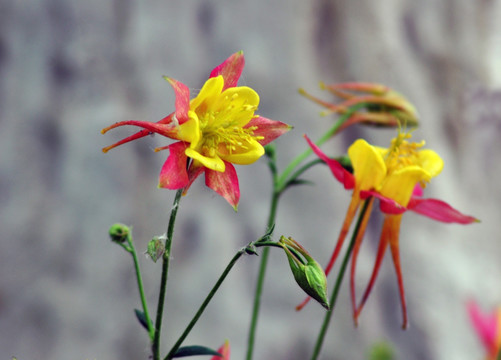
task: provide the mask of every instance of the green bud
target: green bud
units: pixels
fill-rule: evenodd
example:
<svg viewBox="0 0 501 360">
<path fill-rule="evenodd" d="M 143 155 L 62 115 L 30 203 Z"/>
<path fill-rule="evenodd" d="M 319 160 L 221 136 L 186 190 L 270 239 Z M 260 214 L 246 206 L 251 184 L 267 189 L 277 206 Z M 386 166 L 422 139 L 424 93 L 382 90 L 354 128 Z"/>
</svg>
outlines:
<svg viewBox="0 0 501 360">
<path fill-rule="evenodd" d="M 162 240 L 166 239 L 164 238 L 166 237 L 157 237 L 155 236 L 148 244 L 146 253 L 152 260 L 152 261 L 156 263 L 156 261 L 162 257 L 165 252 L 165 246 Z"/>
<path fill-rule="evenodd" d="M 381 342 L 374 344 L 369 350 L 369 360 L 394 360 L 395 358 L 395 352 L 391 345 L 389 343 L 385 342 Z"/>
<path fill-rule="evenodd" d="M 112 225 L 109 230 L 109 235 L 112 241 L 120 244 L 125 243 L 128 239 L 130 235 L 130 229 L 129 227 L 125 225 L 120 223 L 115 223 L 117 224 Z"/>
<path fill-rule="evenodd" d="M 322 268 L 301 245 L 291 238 L 286 238 L 282 236 L 279 242 L 285 251 L 294 277 L 298 285 L 310 296 L 321 304 L 324 308 L 329 309 L 329 305 L 327 295 L 327 282 L 325 273 Z"/>
</svg>

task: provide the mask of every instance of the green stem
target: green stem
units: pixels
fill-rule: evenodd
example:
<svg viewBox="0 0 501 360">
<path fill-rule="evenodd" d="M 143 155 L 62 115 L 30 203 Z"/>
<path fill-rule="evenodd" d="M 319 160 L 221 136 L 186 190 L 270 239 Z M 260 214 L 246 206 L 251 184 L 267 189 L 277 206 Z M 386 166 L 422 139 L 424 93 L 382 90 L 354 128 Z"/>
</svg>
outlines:
<svg viewBox="0 0 501 360">
<path fill-rule="evenodd" d="M 242 255 L 246 253 L 246 248 L 243 248 L 236 253 L 223 272 L 209 293 L 197 312 L 188 325 L 182 334 L 169 352 L 163 360 L 168 360 L 172 359 L 175 354 L 179 349 L 186 338 L 193 328 L 220 287 L 233 267 Z M 258 242 L 255 242 L 248 245 L 249 248 L 257 247 L 261 247 L 266 246 L 265 251 L 269 247 L 277 247 L 283 250 L 283 246 L 275 242 L 269 241 L 262 241 Z"/>
<path fill-rule="evenodd" d="M 160 338 L 166 292 L 171 249 L 175 221 L 183 189 L 181 189 L 176 192 L 170 216 L 165 243 L 165 252 L 163 256 L 162 272 L 159 296 L 158 300 L 155 327 L 154 340 L 153 338 L 152 348 L 153 360 L 160 360 Z"/>
<path fill-rule="evenodd" d="M 214 296 L 232 268 L 238 260 L 245 252 L 245 248 L 237 252 L 225 269 L 220 277 L 202 304 L 199 309 L 182 334 L 170 351 L 166 356 L 164 360 L 172 359 L 173 355 L 178 351 L 182 344 L 203 313 L 213 297 Z"/>
<path fill-rule="evenodd" d="M 262 252 L 256 288 L 250 327 L 249 330 L 247 354 L 246 359 L 251 360 L 253 355 L 258 317 L 260 309 L 262 292 L 263 292 L 264 282 L 267 265 L 267 261 L 269 256 L 269 247 L 266 247 Z M 268 230 L 274 225 L 275 221 L 278 202 L 281 193 L 274 191 L 272 196 L 271 203 L 270 212 L 268 220 Z M 274 185 L 276 186 L 276 181 L 274 181 Z"/>
<path fill-rule="evenodd" d="M 362 108 L 368 105 L 364 103 L 361 103 L 356 105 L 349 108 L 345 113 L 341 115 L 333 126 L 319 139 L 314 143 L 319 146 L 335 135 L 338 130 L 353 114 L 353 113 Z M 283 186 L 287 182 L 287 178 L 294 169 L 304 160 L 309 156 L 312 152 L 311 148 L 307 148 L 304 152 L 300 154 L 290 162 L 278 179 L 277 183 L 279 187 Z"/>
<path fill-rule="evenodd" d="M 348 263 L 351 254 L 355 243 L 355 240 L 359 231 L 362 220 L 368 207 L 369 201 L 365 201 L 360 213 L 353 233 L 351 239 L 348 249 L 344 257 L 333 291 L 331 296 L 330 303 L 331 308 L 326 312 L 322 326 L 312 355 L 311 360 L 317 359 L 320 353 L 327 330 L 334 310 L 338 295 L 344 276 Z"/>
<path fill-rule="evenodd" d="M 139 291 L 142 305 L 143 309 L 143 313 L 146 321 L 149 336 L 151 341 L 153 340 L 155 332 L 151 319 L 149 315 L 148 310 L 142 279 L 141 272 L 140 273 L 139 263 L 136 250 L 133 244 L 132 238 L 130 235 L 127 240 L 129 245 L 129 252 L 131 253 L 134 262 L 137 281 Z"/>
<path fill-rule="evenodd" d="M 290 186 L 293 185 L 296 180 L 306 171 L 312 167 L 318 164 L 324 163 L 322 159 L 317 158 L 307 163 L 300 168 L 291 175 L 290 176 L 285 183 L 279 185 L 282 186 L 277 190 L 282 193 Z"/>
<path fill-rule="evenodd" d="M 277 176 L 276 169 L 276 164 L 274 151 L 268 162 L 272 173 L 273 181 L 273 190 L 270 213 L 268 219 L 268 229 L 275 223 L 277 207 L 280 196 L 286 188 L 306 170 L 318 162 L 314 161 L 305 165 L 290 176 L 299 164 L 311 154 L 312 150 L 309 148 L 292 160 L 285 169 L 280 176 Z M 255 338 L 263 288 L 269 252 L 269 248 L 267 246 L 262 253 L 257 282 L 256 286 L 254 302 L 248 339 L 248 347 L 246 360 L 252 360 Z M 335 134 L 343 124 L 355 111 L 367 105 L 364 102 L 351 107 L 342 115 L 340 116 L 338 120 L 316 143 L 319 147 Z"/>
</svg>

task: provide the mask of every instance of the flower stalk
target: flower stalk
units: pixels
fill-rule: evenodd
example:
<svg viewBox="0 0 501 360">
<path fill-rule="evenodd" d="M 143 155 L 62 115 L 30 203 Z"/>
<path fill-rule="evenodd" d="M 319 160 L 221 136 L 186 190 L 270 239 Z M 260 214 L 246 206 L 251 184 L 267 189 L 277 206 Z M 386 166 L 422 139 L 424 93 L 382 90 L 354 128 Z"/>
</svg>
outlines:
<svg viewBox="0 0 501 360">
<path fill-rule="evenodd" d="M 166 291 L 170 259 L 171 249 L 175 222 L 182 194 L 182 189 L 176 192 L 170 216 L 167 231 L 165 243 L 165 251 L 163 255 L 162 270 L 160 289 L 157 307 L 154 338 L 152 344 L 152 352 L 154 360 L 160 360 L 160 339 L 165 301 Z"/>
<path fill-rule="evenodd" d="M 330 309 L 325 314 L 324 319 L 310 360 L 316 360 L 320 354 L 323 344 L 335 306 L 339 292 L 347 267 L 351 255 L 356 242 L 357 237 L 363 223 L 363 220 L 366 216 L 367 211 L 370 207 L 370 201 L 365 201 L 360 212 L 350 243 L 342 262 L 336 281 L 335 285 L 330 298 Z"/>
<path fill-rule="evenodd" d="M 112 241 L 120 245 L 129 253 L 130 253 L 133 259 L 138 289 L 143 310 L 142 315 L 142 319 L 144 319 L 146 329 L 147 329 L 150 340 L 153 340 L 155 331 L 153 324 L 149 315 L 148 308 L 143 283 L 136 250 L 133 242 L 133 238 L 131 233 L 131 229 L 125 225 L 121 224 L 115 224 L 111 226 L 109 233 Z"/>
<path fill-rule="evenodd" d="M 282 248 L 283 246 L 276 242 L 265 240 L 271 238 L 271 229 L 264 236 L 256 241 L 252 242 L 245 247 L 241 249 L 235 254 L 226 267 L 207 296 L 190 322 L 176 342 L 164 359 L 164 360 L 168 360 L 172 359 L 184 341 L 198 321 L 214 296 L 234 266 L 241 257 L 242 255 L 249 254 L 255 254 L 255 248 L 261 247 L 265 247 L 264 251 L 269 249 L 269 247 L 273 247 Z"/>
</svg>

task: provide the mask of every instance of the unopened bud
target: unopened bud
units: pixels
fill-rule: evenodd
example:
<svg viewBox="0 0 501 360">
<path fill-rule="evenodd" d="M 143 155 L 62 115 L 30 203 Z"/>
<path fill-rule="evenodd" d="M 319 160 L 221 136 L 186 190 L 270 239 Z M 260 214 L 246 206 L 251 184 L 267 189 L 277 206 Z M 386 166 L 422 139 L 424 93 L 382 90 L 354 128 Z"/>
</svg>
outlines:
<svg viewBox="0 0 501 360">
<path fill-rule="evenodd" d="M 325 273 L 322 268 L 301 245 L 291 238 L 286 238 L 282 236 L 279 242 L 285 251 L 294 277 L 298 285 L 310 296 L 321 304 L 324 308 L 329 309 L 329 305 L 327 295 L 327 282 Z"/>
<path fill-rule="evenodd" d="M 120 223 L 115 223 L 117 224 L 112 225 L 109 230 L 109 235 L 112 241 L 120 244 L 125 243 L 130 235 L 130 229 L 129 227 L 125 225 Z"/>
</svg>

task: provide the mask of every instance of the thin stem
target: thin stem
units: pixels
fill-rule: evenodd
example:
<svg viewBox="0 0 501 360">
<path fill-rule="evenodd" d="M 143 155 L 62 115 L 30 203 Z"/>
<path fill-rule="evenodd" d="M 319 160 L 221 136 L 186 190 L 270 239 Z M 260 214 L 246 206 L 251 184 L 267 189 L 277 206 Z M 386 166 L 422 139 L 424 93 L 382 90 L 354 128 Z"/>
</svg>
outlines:
<svg viewBox="0 0 501 360">
<path fill-rule="evenodd" d="M 280 176 L 277 176 L 276 167 L 276 161 L 274 153 L 269 159 L 269 164 L 273 179 L 273 189 L 270 212 L 268 219 L 268 230 L 275 223 L 277 207 L 280 196 L 290 183 L 310 167 L 317 163 L 315 162 L 310 163 L 297 170 L 289 179 L 289 175 L 303 162 L 313 151 L 309 148 L 292 160 L 285 169 Z M 257 328 L 257 324 L 260 307 L 269 252 L 269 248 L 267 246 L 262 253 L 255 293 L 254 302 L 248 339 L 248 346 L 246 360 L 252 360 L 255 341 L 255 336 Z M 363 103 L 350 107 L 344 114 L 340 116 L 338 120 L 316 143 L 319 146 L 324 143 L 335 134 L 339 129 L 350 117 L 354 112 L 366 105 Z"/>
<path fill-rule="evenodd" d="M 237 252 L 225 269 L 208 295 L 193 318 L 188 325 L 180 337 L 166 356 L 163 360 L 168 360 L 172 358 L 181 346 L 183 342 L 186 338 L 201 316 L 213 297 L 214 296 L 232 268 L 238 260 L 245 252 L 245 248 Z"/>
<path fill-rule="evenodd" d="M 323 343 L 325 336 L 327 332 L 331 317 L 335 308 L 335 305 L 342 282 L 348 263 L 351 254 L 354 246 L 357 235 L 360 230 L 361 224 L 365 214 L 368 208 L 369 201 L 365 201 L 363 206 L 361 210 L 353 233 L 351 239 L 348 249 L 345 255 L 331 296 L 330 303 L 331 308 L 326 312 L 322 326 L 312 355 L 311 360 L 317 359 L 320 353 Z"/>
<path fill-rule="evenodd" d="M 353 114 L 355 112 L 361 108 L 367 106 L 364 102 L 348 108 L 347 111 L 339 117 L 335 124 L 319 139 L 314 143 L 319 146 L 335 135 L 338 130 Z M 311 148 L 307 148 L 306 150 L 291 161 L 279 177 L 277 182 L 280 188 L 285 182 L 286 184 L 287 178 L 294 169 L 304 160 L 309 156 L 312 152 Z"/>
<path fill-rule="evenodd" d="M 257 328 L 257 323 L 260 309 L 262 292 L 263 292 L 264 282 L 267 265 L 267 261 L 269 256 L 269 247 L 266 247 L 262 252 L 256 288 L 250 327 L 249 329 L 248 344 L 246 359 L 252 360 L 255 341 L 255 337 Z M 268 230 L 272 227 L 275 222 L 278 201 L 281 193 L 274 191 L 272 196 L 271 203 L 270 212 L 268 220 Z M 276 187 L 276 183 L 274 180 L 274 184 Z"/>
<path fill-rule="evenodd" d="M 176 192 L 170 216 L 165 243 L 165 252 L 163 256 L 162 272 L 159 296 L 158 300 L 155 327 L 155 332 L 152 346 L 153 360 L 160 360 L 160 339 L 165 299 L 169 265 L 171 248 L 175 221 L 183 189 L 181 189 Z"/>
<path fill-rule="evenodd" d="M 149 336 L 151 341 L 152 341 L 154 337 L 155 331 L 153 324 L 149 315 L 148 310 L 142 279 L 141 272 L 140 273 L 139 263 L 136 250 L 133 244 L 132 238 L 130 235 L 127 240 L 129 245 L 129 252 L 131 253 L 134 262 L 137 281 L 140 297 L 143 309 L 143 313 L 145 318 Z"/>
<path fill-rule="evenodd" d="M 170 360 L 175 354 L 179 349 L 186 338 L 193 328 L 220 287 L 233 267 L 242 255 L 246 253 L 246 248 L 243 248 L 236 253 L 223 272 L 203 302 L 199 309 L 177 341 L 169 352 L 163 360 Z M 269 241 L 262 241 L 258 242 L 253 242 L 248 245 L 249 248 L 266 246 L 265 251 L 269 247 L 277 247 L 283 249 L 283 246 L 275 242 Z"/>
<path fill-rule="evenodd" d="M 278 190 L 278 191 L 282 192 L 286 190 L 290 185 L 293 185 L 296 180 L 306 171 L 315 165 L 323 163 L 323 160 L 322 160 L 318 158 L 307 163 L 300 168 L 296 171 L 289 177 L 285 183 L 279 185 L 281 185 L 281 186 Z"/>
</svg>

